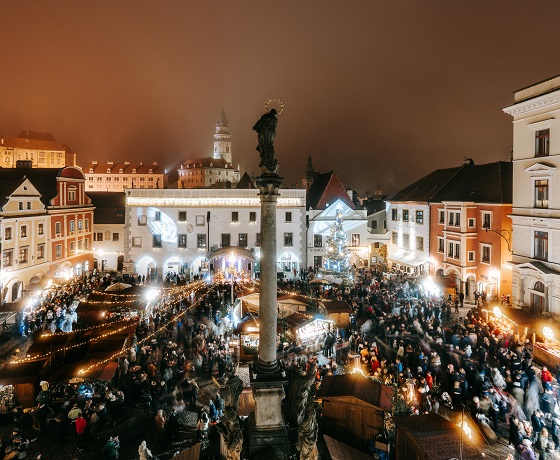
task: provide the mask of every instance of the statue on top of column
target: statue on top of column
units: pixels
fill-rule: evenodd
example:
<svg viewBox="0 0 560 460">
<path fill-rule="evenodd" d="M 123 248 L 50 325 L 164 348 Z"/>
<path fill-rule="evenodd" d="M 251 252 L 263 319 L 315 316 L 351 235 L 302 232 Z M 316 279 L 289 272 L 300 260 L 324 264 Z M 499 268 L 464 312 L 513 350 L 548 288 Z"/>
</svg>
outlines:
<svg viewBox="0 0 560 460">
<path fill-rule="evenodd" d="M 256 149 L 260 154 L 260 166 L 264 175 L 273 174 L 277 175 L 278 169 L 278 163 L 275 155 L 274 146 L 274 142 L 276 135 L 276 128 L 278 121 L 276 117 L 277 113 L 276 109 L 271 109 L 270 111 L 262 115 L 258 122 L 254 125 L 253 130 L 257 132 L 258 141 L 258 145 Z"/>
</svg>

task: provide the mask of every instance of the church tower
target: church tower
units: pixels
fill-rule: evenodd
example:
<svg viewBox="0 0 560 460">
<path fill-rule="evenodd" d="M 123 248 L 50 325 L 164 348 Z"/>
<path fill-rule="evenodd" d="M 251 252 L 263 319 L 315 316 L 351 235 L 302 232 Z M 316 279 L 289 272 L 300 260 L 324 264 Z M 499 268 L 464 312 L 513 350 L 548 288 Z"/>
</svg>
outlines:
<svg viewBox="0 0 560 460">
<path fill-rule="evenodd" d="M 223 108 L 216 124 L 216 131 L 214 135 L 214 149 L 213 158 L 218 159 L 223 158 L 227 163 L 232 164 L 231 147 L 231 137 L 229 129 L 229 124 L 224 111 Z"/>
<path fill-rule="evenodd" d="M 315 171 L 313 167 L 312 162 L 311 154 L 309 153 L 307 161 L 307 164 L 304 178 L 302 181 L 302 186 L 306 189 L 307 193 L 311 187 L 313 183 L 313 179 L 315 175 Z"/>
</svg>

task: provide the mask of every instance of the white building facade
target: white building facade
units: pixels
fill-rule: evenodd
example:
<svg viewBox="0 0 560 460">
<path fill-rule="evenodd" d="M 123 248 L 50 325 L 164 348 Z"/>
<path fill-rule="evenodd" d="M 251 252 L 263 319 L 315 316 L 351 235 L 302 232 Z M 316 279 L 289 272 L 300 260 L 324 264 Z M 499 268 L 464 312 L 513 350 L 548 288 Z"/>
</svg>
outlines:
<svg viewBox="0 0 560 460">
<path fill-rule="evenodd" d="M 234 259 L 238 269 L 255 273 L 259 273 L 260 241 L 260 208 L 259 189 L 167 189 L 163 190 L 126 190 L 125 227 L 128 233 L 124 248 L 125 266 L 140 276 L 163 279 L 169 272 L 189 276 L 227 269 L 228 258 Z M 281 189 L 277 204 L 277 268 L 287 276 L 300 269 L 305 258 L 305 225 L 306 219 L 305 190 L 291 189 Z"/>
<path fill-rule="evenodd" d="M 428 203 L 418 202 L 401 202 L 387 201 L 387 229 L 389 237 L 388 248 L 388 261 L 401 267 L 404 271 L 418 275 L 429 271 L 430 211 Z"/>
<path fill-rule="evenodd" d="M 308 213 L 309 217 L 309 226 L 307 234 L 307 265 L 315 269 L 323 268 L 326 255 L 326 240 L 334 224 L 337 210 L 341 210 L 343 228 L 346 235 L 350 254 L 349 266 L 358 268 L 369 266 L 370 256 L 370 244 L 371 236 L 368 230 L 368 222 L 367 211 L 364 209 L 354 210 L 339 198 L 336 201 L 324 209 L 309 209 Z"/>
<path fill-rule="evenodd" d="M 515 92 L 513 105 L 502 110 L 513 117 L 513 187 L 512 226 L 513 230 L 512 279 L 512 301 L 515 306 L 528 307 L 535 313 L 549 312 L 560 314 L 560 174 L 558 170 L 560 166 L 560 75 Z"/>
</svg>

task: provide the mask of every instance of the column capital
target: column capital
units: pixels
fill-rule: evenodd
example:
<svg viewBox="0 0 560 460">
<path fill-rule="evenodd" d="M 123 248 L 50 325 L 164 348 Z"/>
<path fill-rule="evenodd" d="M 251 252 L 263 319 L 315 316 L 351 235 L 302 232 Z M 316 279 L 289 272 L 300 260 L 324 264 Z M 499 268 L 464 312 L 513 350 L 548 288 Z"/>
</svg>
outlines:
<svg viewBox="0 0 560 460">
<path fill-rule="evenodd" d="M 276 201 L 279 194 L 279 190 L 283 182 L 283 177 L 274 174 L 266 175 L 264 174 L 256 178 L 256 184 L 260 191 L 261 200 L 267 200 L 267 199 Z"/>
</svg>

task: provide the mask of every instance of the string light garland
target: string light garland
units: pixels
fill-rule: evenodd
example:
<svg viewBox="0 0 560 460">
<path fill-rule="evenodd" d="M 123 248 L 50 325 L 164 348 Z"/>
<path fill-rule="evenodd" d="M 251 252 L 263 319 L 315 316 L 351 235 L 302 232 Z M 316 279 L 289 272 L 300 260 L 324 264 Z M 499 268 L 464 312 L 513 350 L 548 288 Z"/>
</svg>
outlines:
<svg viewBox="0 0 560 460">
<path fill-rule="evenodd" d="M 30 356 L 16 360 L 10 361 L 10 364 L 15 364 L 44 359 L 49 357 L 57 353 L 66 351 L 77 348 L 118 333 L 130 327 L 130 323 L 122 327 L 115 330 L 87 340 L 85 341 L 80 341 L 79 343 L 47 352 L 39 355 Z M 204 283 L 199 281 L 182 287 L 173 289 L 174 295 L 176 296 L 180 293 L 184 294 L 181 299 L 182 300 L 203 287 Z M 87 328 L 82 329 L 82 331 L 92 330 L 118 323 L 125 321 L 127 320 L 119 320 Z M 160 309 L 163 313 L 181 301 L 173 302 L 173 299 L 169 299 L 169 306 Z M 51 334 L 42 334 L 42 336 L 62 335 L 71 334 L 72 333 L 55 333 Z M 183 311 L 176 317 L 178 318 L 183 312 Z"/>
</svg>

